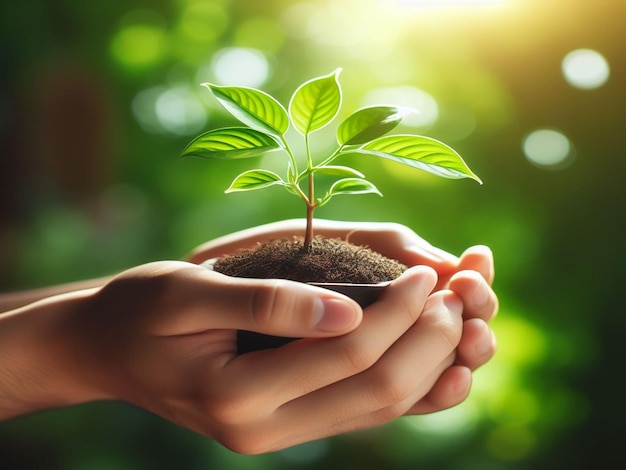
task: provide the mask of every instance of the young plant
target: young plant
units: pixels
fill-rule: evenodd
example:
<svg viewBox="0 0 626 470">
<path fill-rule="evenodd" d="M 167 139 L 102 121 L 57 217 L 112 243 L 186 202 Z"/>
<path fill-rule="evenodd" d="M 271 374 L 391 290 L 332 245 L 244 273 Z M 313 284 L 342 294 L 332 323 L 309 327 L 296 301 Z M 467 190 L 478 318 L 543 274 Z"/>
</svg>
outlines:
<svg viewBox="0 0 626 470">
<path fill-rule="evenodd" d="M 335 150 L 319 163 L 314 162 L 310 144 L 311 134 L 327 125 L 338 115 L 342 102 L 342 91 L 338 80 L 341 68 L 332 73 L 309 80 L 296 89 L 286 110 L 275 98 L 260 90 L 243 87 L 220 86 L 204 83 L 221 105 L 247 127 L 229 127 L 211 130 L 193 139 L 182 152 L 183 157 L 193 156 L 210 159 L 234 159 L 256 157 L 268 152 L 279 150 L 288 156 L 286 174 L 283 178 L 275 172 L 263 169 L 248 170 L 237 176 L 225 192 L 249 191 L 277 185 L 302 199 L 306 206 L 306 229 L 304 246 L 308 246 L 313 238 L 313 216 L 316 209 L 325 205 L 336 195 L 374 193 L 382 196 L 379 190 L 356 169 L 334 164 L 336 159 L 347 154 L 370 155 L 387 159 L 448 178 L 470 178 L 481 182 L 456 151 L 441 142 L 425 136 L 406 134 L 384 136 L 396 127 L 410 110 L 401 107 L 384 105 L 361 108 L 349 116 L 339 125 L 336 133 L 337 145 Z M 286 138 L 286 133 L 291 125 L 303 136 L 306 155 L 306 168 L 299 169 L 296 157 Z M 329 175 L 337 178 L 321 198 L 316 194 L 315 179 L 316 174 Z"/>
</svg>

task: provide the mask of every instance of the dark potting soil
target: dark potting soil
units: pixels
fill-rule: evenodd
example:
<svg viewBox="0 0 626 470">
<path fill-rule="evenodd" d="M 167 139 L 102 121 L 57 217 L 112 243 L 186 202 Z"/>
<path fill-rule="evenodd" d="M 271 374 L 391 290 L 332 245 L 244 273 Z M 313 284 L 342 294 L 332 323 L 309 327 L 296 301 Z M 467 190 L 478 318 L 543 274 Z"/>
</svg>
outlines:
<svg viewBox="0 0 626 470">
<path fill-rule="evenodd" d="M 303 247 L 303 237 L 295 237 L 276 239 L 219 259 L 212 268 L 216 271 L 231 276 L 262 279 L 277 278 L 306 282 L 334 282 L 368 284 L 393 280 L 408 268 L 397 261 L 388 258 L 366 247 L 354 245 L 343 240 L 316 236 L 308 247 Z"/>
</svg>

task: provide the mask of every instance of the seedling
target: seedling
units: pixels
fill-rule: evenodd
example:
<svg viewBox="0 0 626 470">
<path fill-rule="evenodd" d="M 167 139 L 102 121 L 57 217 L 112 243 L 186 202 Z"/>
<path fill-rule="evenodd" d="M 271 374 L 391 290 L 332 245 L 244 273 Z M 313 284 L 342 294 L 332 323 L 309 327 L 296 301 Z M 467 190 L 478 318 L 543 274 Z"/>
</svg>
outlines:
<svg viewBox="0 0 626 470">
<path fill-rule="evenodd" d="M 329 124 L 338 115 L 342 102 L 342 92 L 339 80 L 340 68 L 331 73 L 309 80 L 297 88 L 292 96 L 287 110 L 274 98 L 261 90 L 244 87 L 220 86 L 204 83 L 220 104 L 247 127 L 229 127 L 210 130 L 193 139 L 182 152 L 183 157 L 193 156 L 210 159 L 235 159 L 255 157 L 271 151 L 282 151 L 288 157 L 285 177 L 264 169 L 247 170 L 236 177 L 225 192 L 249 191 L 279 185 L 303 200 L 306 206 L 306 231 L 303 245 L 308 247 L 313 237 L 313 217 L 316 209 L 325 205 L 335 196 L 343 194 L 382 194 L 362 173 L 351 167 L 334 164 L 335 160 L 348 154 L 360 154 L 384 158 L 447 178 L 471 178 L 481 183 L 480 179 L 472 172 L 457 152 L 442 142 L 426 136 L 408 134 L 388 135 L 411 110 L 391 105 L 370 106 L 358 109 L 339 125 L 336 132 L 337 148 L 319 163 L 314 162 L 311 150 L 311 134 Z M 306 155 L 306 168 L 300 169 L 295 155 L 285 135 L 291 125 L 303 136 Z M 318 173 L 338 178 L 321 197 L 316 194 L 315 177 Z"/>
</svg>

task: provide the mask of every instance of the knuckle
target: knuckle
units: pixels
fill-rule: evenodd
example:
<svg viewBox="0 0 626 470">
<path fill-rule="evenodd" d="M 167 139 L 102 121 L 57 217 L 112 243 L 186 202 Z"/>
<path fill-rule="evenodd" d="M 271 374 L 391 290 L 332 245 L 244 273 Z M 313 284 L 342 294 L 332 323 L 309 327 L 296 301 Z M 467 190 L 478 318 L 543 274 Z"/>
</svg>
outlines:
<svg viewBox="0 0 626 470">
<path fill-rule="evenodd" d="M 419 304 L 415 302 L 413 298 L 403 298 L 399 300 L 401 302 L 400 306 L 394 314 L 399 315 L 401 314 L 405 320 L 407 325 L 413 325 L 416 321 L 421 315 L 422 311 Z"/>
<path fill-rule="evenodd" d="M 368 369 L 374 365 L 378 358 L 371 350 L 371 348 L 364 347 L 361 343 L 349 342 L 348 344 L 338 351 L 336 356 L 337 362 L 345 370 L 349 372 L 356 373 L 361 372 Z"/>
<path fill-rule="evenodd" d="M 406 377 L 400 377 L 387 370 L 382 368 L 376 371 L 372 376 L 372 383 L 374 384 L 371 389 L 371 393 L 375 401 L 382 407 L 389 408 L 402 403 L 409 398 L 414 391 L 414 384 Z"/>
<path fill-rule="evenodd" d="M 284 294 L 290 290 L 284 288 L 286 282 L 278 280 L 270 283 L 265 284 L 256 288 L 252 297 L 251 312 L 253 320 L 257 325 L 264 326 L 270 326 L 281 320 L 275 313 L 280 310 L 285 308 L 289 309 L 293 308 L 292 296 Z"/>
<path fill-rule="evenodd" d="M 250 417 L 250 410 L 246 399 L 235 395 L 212 397 L 206 401 L 204 408 L 210 420 L 221 428 L 228 429 L 235 427 L 245 422 Z"/>
<path fill-rule="evenodd" d="M 266 453 L 272 450 L 275 445 L 275 433 L 268 430 L 261 432 L 255 427 L 254 423 L 259 417 L 249 399 L 244 396 L 230 396 L 214 396 L 204 400 L 204 417 L 201 432 L 230 450 L 239 454 L 248 455 L 256 455 Z"/>
<path fill-rule="evenodd" d="M 435 337 L 438 342 L 446 351 L 450 352 L 456 349 L 460 342 L 462 334 L 462 328 L 450 319 L 437 318 L 432 320 L 432 328 L 436 337 Z"/>
</svg>

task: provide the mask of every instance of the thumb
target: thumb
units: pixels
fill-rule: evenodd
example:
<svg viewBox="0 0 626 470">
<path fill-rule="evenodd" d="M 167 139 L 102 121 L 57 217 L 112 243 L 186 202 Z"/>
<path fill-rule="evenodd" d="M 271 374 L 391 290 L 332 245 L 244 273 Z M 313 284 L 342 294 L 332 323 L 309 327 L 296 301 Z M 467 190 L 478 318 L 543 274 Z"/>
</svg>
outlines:
<svg viewBox="0 0 626 470">
<path fill-rule="evenodd" d="M 324 337 L 341 335 L 353 330 L 360 324 L 362 317 L 362 309 L 355 301 L 334 291 L 297 282 L 277 279 L 265 280 L 230 277 L 203 268 L 194 271 L 193 279 L 188 279 L 183 287 L 186 292 L 178 292 L 186 298 L 186 306 L 181 313 L 177 313 L 176 328 L 180 335 L 210 329 L 226 329 L 247 330 L 274 336 L 297 337 Z"/>
</svg>

